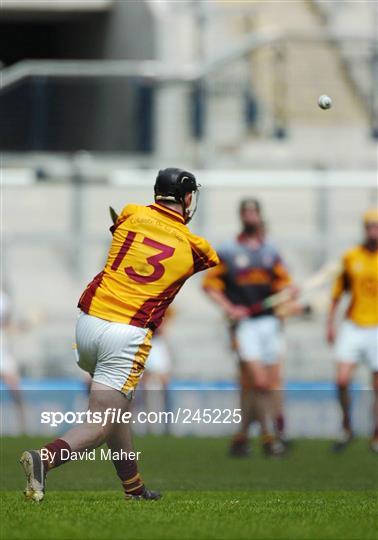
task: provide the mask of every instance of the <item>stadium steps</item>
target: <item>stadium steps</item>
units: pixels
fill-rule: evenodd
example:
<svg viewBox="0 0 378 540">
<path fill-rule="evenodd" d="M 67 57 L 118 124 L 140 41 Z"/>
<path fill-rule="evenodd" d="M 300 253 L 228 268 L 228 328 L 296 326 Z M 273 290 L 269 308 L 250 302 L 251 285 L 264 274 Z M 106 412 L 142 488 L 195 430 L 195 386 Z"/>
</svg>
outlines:
<svg viewBox="0 0 378 540">
<path fill-rule="evenodd" d="M 319 125 L 350 124 L 366 123 L 366 116 L 365 111 L 355 94 L 350 82 L 346 76 L 337 50 L 330 44 L 323 42 L 314 42 L 310 41 L 302 43 L 290 43 L 287 47 L 287 60 L 285 76 L 287 85 L 286 94 L 287 116 L 291 125 Z M 260 28 L 269 27 L 276 28 L 288 35 L 295 33 L 305 35 L 322 35 L 324 30 L 322 22 L 306 1 L 293 2 L 261 2 L 255 3 L 257 21 L 253 23 Z M 263 107 L 272 111 L 274 106 L 273 101 L 274 69 L 266 70 L 267 62 L 272 62 L 272 52 L 268 50 L 260 50 L 252 60 L 252 67 L 254 74 L 254 85 Z M 325 93 L 331 95 L 334 101 L 334 111 L 333 116 L 321 113 L 316 105 L 318 96 Z"/>
<path fill-rule="evenodd" d="M 344 168 L 349 167 L 376 167 L 376 148 L 372 139 L 367 138 L 370 126 L 367 111 L 355 90 L 336 46 L 324 41 L 307 40 L 302 44 L 298 42 L 290 42 L 286 45 L 287 59 L 285 74 L 286 88 L 277 88 L 275 60 L 272 47 L 261 48 L 250 55 L 250 69 L 243 60 L 224 70 L 210 81 L 217 90 L 209 98 L 207 163 L 214 166 L 226 167 L 236 162 L 241 167 L 300 167 Z M 281 32 L 288 36 L 327 36 L 323 21 L 314 10 L 311 2 L 303 1 L 293 2 L 277 2 L 257 1 L 247 5 L 243 2 L 219 2 L 210 4 L 217 15 L 210 18 L 206 34 L 206 52 L 211 56 L 229 44 L 240 41 L 245 33 L 264 30 Z M 247 128 L 242 96 L 247 87 L 251 88 L 257 99 L 257 120 L 253 126 Z M 275 93 L 280 92 L 283 108 L 287 138 L 275 138 Z M 317 105 L 318 97 L 326 92 L 334 99 L 331 111 L 321 111 Z"/>
<path fill-rule="evenodd" d="M 372 89 L 371 68 L 369 57 L 369 47 L 367 43 L 361 42 L 346 41 L 341 37 L 347 35 L 361 37 L 361 35 L 367 39 L 376 39 L 377 32 L 378 12 L 378 5 L 374 2 L 369 1 L 349 2 L 344 2 L 340 5 L 335 6 L 335 2 L 331 0 L 312 0 L 312 4 L 318 16 L 323 22 L 329 35 L 336 40 L 338 52 L 341 60 L 347 72 L 347 74 L 355 90 L 362 101 L 364 107 L 368 110 L 370 103 L 370 97 Z"/>
</svg>

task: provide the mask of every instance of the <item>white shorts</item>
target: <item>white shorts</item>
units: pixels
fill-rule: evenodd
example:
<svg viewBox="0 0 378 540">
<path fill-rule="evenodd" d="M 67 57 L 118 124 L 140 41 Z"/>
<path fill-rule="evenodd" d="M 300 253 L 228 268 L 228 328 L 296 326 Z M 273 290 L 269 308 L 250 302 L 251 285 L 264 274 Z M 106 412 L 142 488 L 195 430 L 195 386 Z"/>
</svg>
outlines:
<svg viewBox="0 0 378 540">
<path fill-rule="evenodd" d="M 241 360 L 245 362 L 252 361 L 259 361 L 267 365 L 275 364 L 279 362 L 284 350 L 284 342 L 279 320 L 275 317 L 269 315 L 255 318 L 245 319 L 239 322 L 236 328 L 235 334 L 238 350 Z"/>
<path fill-rule="evenodd" d="M 345 320 L 341 325 L 335 346 L 335 357 L 337 362 L 354 364 L 362 360 L 366 361 L 373 372 L 378 372 L 378 327 L 365 327 L 359 326 L 349 320 Z"/>
<path fill-rule="evenodd" d="M 152 340 L 152 346 L 146 365 L 146 370 L 151 373 L 162 374 L 168 374 L 171 368 L 170 355 L 168 349 L 164 340 L 161 336 L 154 336 Z"/>
<path fill-rule="evenodd" d="M 150 351 L 152 333 L 150 329 L 133 326 L 126 324 L 110 322 L 81 312 L 77 321 L 76 330 L 77 361 L 79 366 L 93 376 L 94 381 L 117 390 L 132 398 L 144 370 L 146 360 Z"/>
<path fill-rule="evenodd" d="M 14 357 L 9 351 L 6 344 L 4 343 L 5 339 L 2 335 L 0 354 L 0 375 L 6 375 L 19 376 L 18 368 Z"/>
</svg>

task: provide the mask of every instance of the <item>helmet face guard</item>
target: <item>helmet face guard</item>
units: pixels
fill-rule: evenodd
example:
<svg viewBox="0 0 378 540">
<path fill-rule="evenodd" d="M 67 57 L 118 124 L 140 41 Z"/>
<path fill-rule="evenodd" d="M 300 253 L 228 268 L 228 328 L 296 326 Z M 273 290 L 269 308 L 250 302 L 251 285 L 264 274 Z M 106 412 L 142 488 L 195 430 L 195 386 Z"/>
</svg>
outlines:
<svg viewBox="0 0 378 540">
<path fill-rule="evenodd" d="M 200 191 L 201 185 L 197 183 L 197 189 L 191 192 L 191 196 L 192 196 L 190 205 L 184 208 L 185 215 L 184 216 L 185 222 L 188 223 L 193 217 L 197 210 L 199 198 L 200 196 Z M 184 201 L 184 207 L 185 205 L 185 199 Z"/>
</svg>

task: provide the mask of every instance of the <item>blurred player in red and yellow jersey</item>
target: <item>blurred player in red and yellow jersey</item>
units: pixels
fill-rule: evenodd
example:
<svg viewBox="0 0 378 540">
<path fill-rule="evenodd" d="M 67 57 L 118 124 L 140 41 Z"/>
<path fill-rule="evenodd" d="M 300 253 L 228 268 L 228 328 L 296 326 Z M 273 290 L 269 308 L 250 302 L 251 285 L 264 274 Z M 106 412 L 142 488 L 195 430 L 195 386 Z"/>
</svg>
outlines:
<svg viewBox="0 0 378 540">
<path fill-rule="evenodd" d="M 79 301 L 80 312 L 76 328 L 77 353 L 79 366 L 93 376 L 89 399 L 89 411 L 99 413 L 104 416 L 107 410 L 115 409 L 122 414 L 130 410 L 130 402 L 144 369 L 151 346 L 151 337 L 162 321 L 168 307 L 186 280 L 195 273 L 213 266 L 219 262 L 217 254 L 207 241 L 191 233 L 187 226 L 196 209 L 199 186 L 191 173 L 180 169 L 170 168 L 159 172 L 155 185 L 155 203 L 148 206 L 128 204 L 117 218 L 112 228 L 113 238 L 105 267 L 86 288 Z M 95 448 L 106 442 L 113 455 L 132 451 L 130 423 L 112 423 L 106 420 L 105 424 L 84 422 L 38 450 L 25 451 L 20 459 L 27 478 L 26 497 L 31 500 L 41 500 L 44 495 L 46 471 L 63 464 L 62 455 Z M 160 493 L 150 491 L 145 487 L 139 475 L 135 459 L 115 458 L 113 462 L 127 498 L 152 500 L 160 498 Z"/>
<path fill-rule="evenodd" d="M 282 380 L 281 373 L 281 360 L 283 352 L 283 339 L 280 321 L 273 309 L 269 308 L 252 314 L 250 308 L 263 301 L 271 295 L 291 286 L 291 278 L 280 255 L 274 246 L 265 239 L 264 223 L 260 203 L 254 199 L 245 199 L 240 206 L 240 215 L 242 231 L 238 238 L 225 243 L 218 249 L 220 264 L 206 274 L 203 284 L 204 289 L 232 322 L 231 328 L 233 345 L 239 357 L 241 390 L 242 427 L 231 444 L 230 454 L 236 457 L 248 455 L 249 451 L 248 431 L 251 421 L 256 420 L 260 423 L 264 451 L 268 455 L 278 455 L 284 453 L 285 447 L 283 407 L 281 393 Z M 275 436 L 272 435 L 270 428 L 272 422 L 275 429 Z"/>
<path fill-rule="evenodd" d="M 366 361 L 371 369 L 374 394 L 374 418 L 373 437 L 371 441 L 371 449 L 378 454 L 378 209 L 366 211 L 364 218 L 365 237 L 363 243 L 349 250 L 344 254 L 342 262 L 342 270 L 334 283 L 332 298 L 327 327 L 327 340 L 331 345 L 336 341 L 335 352 L 338 393 L 343 416 L 343 430 L 340 438 L 333 446 L 334 451 L 341 451 L 353 440 L 350 412 L 350 401 L 348 389 L 357 363 L 362 359 Z M 339 302 L 344 293 L 348 293 L 350 297 L 349 307 L 336 339 L 335 316 Z"/>
</svg>

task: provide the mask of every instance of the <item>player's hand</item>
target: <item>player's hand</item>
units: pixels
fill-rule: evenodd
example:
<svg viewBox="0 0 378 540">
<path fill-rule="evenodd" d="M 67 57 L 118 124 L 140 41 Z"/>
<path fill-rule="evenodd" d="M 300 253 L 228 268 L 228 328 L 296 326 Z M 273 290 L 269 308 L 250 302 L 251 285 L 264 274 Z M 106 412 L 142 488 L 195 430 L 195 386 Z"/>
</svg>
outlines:
<svg viewBox="0 0 378 540">
<path fill-rule="evenodd" d="M 300 288 L 295 285 L 290 285 L 287 289 L 290 296 L 290 300 L 292 301 L 296 300 L 299 296 L 301 291 L 300 292 Z"/>
<path fill-rule="evenodd" d="M 335 341 L 336 337 L 336 330 L 333 321 L 329 321 L 327 325 L 327 329 L 326 334 L 327 341 L 329 345 L 333 345 Z"/>
<path fill-rule="evenodd" d="M 245 318 L 248 317 L 250 313 L 248 308 L 246 306 L 236 305 L 231 305 L 227 307 L 227 314 L 229 318 L 235 321 L 237 321 Z"/>
</svg>

